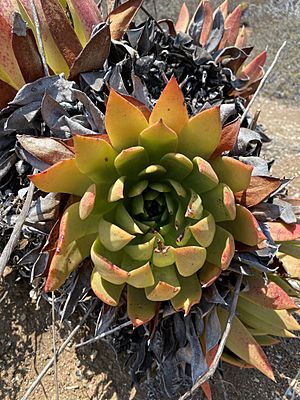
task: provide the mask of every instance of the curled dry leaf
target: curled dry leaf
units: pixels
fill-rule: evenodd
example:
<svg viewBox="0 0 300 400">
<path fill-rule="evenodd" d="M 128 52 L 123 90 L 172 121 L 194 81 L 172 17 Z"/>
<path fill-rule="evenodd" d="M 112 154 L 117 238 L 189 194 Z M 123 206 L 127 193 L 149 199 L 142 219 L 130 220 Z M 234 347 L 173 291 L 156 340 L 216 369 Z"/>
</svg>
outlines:
<svg viewBox="0 0 300 400">
<path fill-rule="evenodd" d="M 252 207 L 260 203 L 270 196 L 274 192 L 279 188 L 282 182 L 280 179 L 271 177 L 253 176 L 252 175 L 249 187 L 245 190 L 237 193 L 235 193 L 235 197 L 238 202 L 242 205 L 248 208 Z"/>
</svg>

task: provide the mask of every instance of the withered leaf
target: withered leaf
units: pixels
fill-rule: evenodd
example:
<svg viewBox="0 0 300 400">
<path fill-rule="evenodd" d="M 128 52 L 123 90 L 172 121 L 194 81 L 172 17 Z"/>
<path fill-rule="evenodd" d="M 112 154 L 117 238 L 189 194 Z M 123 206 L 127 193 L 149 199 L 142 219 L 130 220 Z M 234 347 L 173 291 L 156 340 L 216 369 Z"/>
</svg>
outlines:
<svg viewBox="0 0 300 400">
<path fill-rule="evenodd" d="M 244 191 L 235 193 L 235 197 L 237 202 L 248 208 L 252 207 L 260 203 L 266 199 L 281 186 L 282 181 L 280 179 L 271 177 L 252 176 L 249 187 Z"/>
<path fill-rule="evenodd" d="M 56 139 L 47 137 L 41 138 L 25 135 L 18 135 L 17 137 L 18 141 L 24 149 L 40 160 L 49 165 L 52 165 L 62 160 L 74 157 L 74 155 L 72 151 L 60 141 Z"/>
<path fill-rule="evenodd" d="M 107 20 L 110 24 L 111 38 L 115 40 L 120 40 L 123 36 L 137 12 L 141 6 L 144 0 L 129 0 L 114 9 L 108 16 Z"/>
<path fill-rule="evenodd" d="M 102 24 L 101 28 L 94 34 L 86 45 L 75 59 L 73 64 L 70 69 L 70 79 L 75 79 L 80 73 L 89 72 L 99 69 L 101 69 L 109 54 L 111 41 L 110 34 L 110 29 L 108 24 Z"/>
<path fill-rule="evenodd" d="M 25 82 L 31 82 L 35 80 L 44 76 L 44 72 L 42 63 L 40 55 L 38 50 L 33 32 L 29 29 L 27 27 L 25 22 L 22 18 L 20 14 L 16 12 L 14 15 L 14 18 L 12 32 L 12 45 L 14 52 L 16 58 L 21 71 L 24 78 Z"/>
<path fill-rule="evenodd" d="M 223 127 L 221 136 L 220 141 L 218 146 L 210 158 L 212 159 L 222 154 L 223 152 L 232 150 L 236 142 L 240 129 L 240 120 L 239 118 L 237 119 L 231 123 Z"/>
</svg>

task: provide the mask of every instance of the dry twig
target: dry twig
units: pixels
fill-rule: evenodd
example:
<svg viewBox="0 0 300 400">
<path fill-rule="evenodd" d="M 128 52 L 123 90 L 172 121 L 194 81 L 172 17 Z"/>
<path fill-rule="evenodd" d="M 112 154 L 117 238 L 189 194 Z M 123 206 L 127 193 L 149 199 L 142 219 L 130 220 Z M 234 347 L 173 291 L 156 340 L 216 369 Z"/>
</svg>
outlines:
<svg viewBox="0 0 300 400">
<path fill-rule="evenodd" d="M 78 325 L 76 325 L 76 326 L 65 340 L 56 353 L 49 361 L 34 381 L 27 390 L 25 394 L 22 398 L 21 400 L 27 400 L 34 391 L 44 376 L 50 368 L 51 368 L 55 361 L 55 359 L 58 359 L 59 357 L 76 334 L 84 323 L 90 314 L 94 309 L 98 301 L 97 299 L 92 305 L 88 311 L 86 313 Z"/>
<path fill-rule="evenodd" d="M 243 276 L 239 275 L 236 283 L 229 312 L 229 313 L 225 327 L 217 352 L 209 370 L 194 384 L 190 391 L 187 392 L 178 399 L 181 400 L 185 400 L 195 392 L 200 386 L 211 378 L 214 374 L 217 368 L 222 354 L 229 334 L 231 329 L 231 327 L 235 314 L 240 287 L 242 282 Z"/>
<path fill-rule="evenodd" d="M 277 52 L 272 63 L 269 68 L 265 74 L 251 100 L 247 106 L 240 120 L 240 123 L 244 122 L 243 121 L 246 117 L 251 107 L 255 101 L 259 93 L 266 81 L 271 72 L 276 64 L 280 54 L 286 45 L 287 42 L 285 40 Z"/>
<path fill-rule="evenodd" d="M 55 299 L 54 292 L 52 292 L 52 303 L 51 307 L 52 323 L 52 336 L 54 360 L 54 372 L 55 386 L 56 400 L 59 400 L 59 391 L 58 374 L 57 361 L 56 352 L 57 354 L 56 345 L 56 339 L 55 320 L 55 309 L 54 305 Z"/>
<path fill-rule="evenodd" d="M 78 348 L 86 345 L 91 344 L 112 334 L 124 328 L 125 327 L 133 325 L 131 321 L 128 321 L 99 335 L 84 342 L 77 344 L 76 344 L 75 348 Z"/>
</svg>

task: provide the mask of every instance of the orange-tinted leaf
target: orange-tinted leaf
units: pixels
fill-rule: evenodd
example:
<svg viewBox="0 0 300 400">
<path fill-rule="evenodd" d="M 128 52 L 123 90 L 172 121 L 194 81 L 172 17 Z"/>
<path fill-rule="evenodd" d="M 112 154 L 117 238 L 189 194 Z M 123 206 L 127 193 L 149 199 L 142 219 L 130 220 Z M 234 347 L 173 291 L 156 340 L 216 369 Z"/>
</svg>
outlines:
<svg viewBox="0 0 300 400">
<path fill-rule="evenodd" d="M 231 221 L 227 221 L 220 223 L 225 229 L 232 233 L 235 239 L 236 240 L 249 246 L 255 246 L 262 242 L 262 241 L 266 239 L 257 221 L 250 211 L 246 208 L 242 206 L 237 204 L 236 207 L 236 216 L 235 220 Z"/>
<path fill-rule="evenodd" d="M 228 338 L 226 342 L 226 347 L 235 354 L 243 360 L 259 369 L 261 372 L 271 379 L 275 381 L 275 379 L 270 365 L 265 354 L 259 344 L 255 340 L 248 330 L 240 320 L 236 317 L 234 317 L 230 332 Z M 221 325 L 224 329 L 228 316 L 228 312 L 221 308 L 218 308 L 218 313 Z"/>
<path fill-rule="evenodd" d="M 218 156 L 223 154 L 223 152 L 232 150 L 236 142 L 240 129 L 240 119 L 236 119 L 236 120 L 229 124 L 223 127 L 221 134 L 220 142 L 219 143 L 216 149 L 210 158 L 213 159 Z"/>
<path fill-rule="evenodd" d="M 279 188 L 281 184 L 281 180 L 277 178 L 269 177 L 252 176 L 248 187 L 246 190 L 236 193 L 235 194 L 236 201 L 242 205 L 248 208 L 252 207 L 260 203 L 267 198 L 275 191 Z"/>
<path fill-rule="evenodd" d="M 93 27 L 97 25 L 102 20 L 100 12 L 95 1 L 93 0 L 67 0 L 67 2 L 72 18 L 74 29 L 83 47 L 89 41 L 90 37 Z M 93 54 L 96 55 L 96 53 Z"/>
<path fill-rule="evenodd" d="M 82 51 L 82 47 L 67 17 L 64 10 L 58 1 L 59 0 L 40 0 L 44 15 L 48 25 L 49 29 L 54 40 L 56 45 L 62 54 L 65 60 L 69 67 L 71 67 L 79 53 Z"/>
<path fill-rule="evenodd" d="M 123 97 L 128 101 L 131 103 L 140 110 L 143 114 L 148 122 L 151 114 L 151 112 L 147 106 L 143 103 L 137 99 L 131 96 L 127 95 L 123 95 L 119 94 Z"/>
<path fill-rule="evenodd" d="M 150 116 L 149 121 L 150 125 L 154 124 L 162 119 L 165 124 L 174 131 L 179 134 L 183 127 L 187 124 L 188 120 L 188 114 L 187 109 L 185 103 L 183 94 L 177 82 L 175 77 L 173 76 L 170 80 L 161 94 Z"/>
<path fill-rule="evenodd" d="M 218 177 L 220 182 L 226 183 L 231 189 L 234 193 L 243 190 L 247 189 L 250 183 L 253 167 L 242 162 L 232 157 L 224 156 L 219 157 L 211 161 L 211 164 Z"/>
<path fill-rule="evenodd" d="M 114 307 L 118 305 L 124 286 L 124 284 L 120 285 L 116 285 L 109 282 L 102 278 L 99 272 L 96 267 L 93 268 L 91 279 L 91 287 L 95 294 L 100 300 L 109 305 Z"/>
<path fill-rule="evenodd" d="M 234 45 L 238 35 L 240 26 L 240 23 L 242 11 L 241 5 L 238 5 L 233 11 L 231 14 L 229 14 L 225 20 L 224 24 L 225 32 L 223 38 L 220 43 L 219 47 L 220 49 L 225 47 Z"/>
<path fill-rule="evenodd" d="M 76 78 L 80 73 L 93 71 L 94 70 L 101 69 L 108 56 L 110 49 L 111 40 L 110 39 L 110 30 L 108 25 L 105 25 L 90 39 L 86 45 L 75 59 L 73 64 L 70 69 L 70 79 Z M 98 50 L 101 49 L 101 51 Z"/>
<path fill-rule="evenodd" d="M 148 127 L 148 123 L 142 112 L 130 102 L 113 90 L 111 89 L 107 104 L 105 123 L 106 129 L 113 147 L 120 151 L 126 148 L 138 145 L 138 139 L 139 135 L 144 129 Z"/>
<path fill-rule="evenodd" d="M 24 78 L 25 82 L 32 82 L 39 78 L 44 77 L 44 72 L 42 63 L 40 55 L 36 44 L 34 35 L 31 30 L 26 28 L 26 24 L 21 17 L 20 14 L 16 13 L 14 20 L 12 38 L 12 47 L 21 71 Z"/>
<path fill-rule="evenodd" d="M 40 189 L 46 192 L 56 192 L 74 194 L 80 196 L 82 196 L 86 190 L 93 182 L 85 175 L 80 172 L 77 167 L 74 158 L 63 160 L 55 164 L 44 171 L 40 173 L 33 175 L 29 176 L 30 180 Z"/>
<path fill-rule="evenodd" d="M 279 242 L 289 241 L 299 239 L 300 237 L 300 224 L 287 224 L 280 222 L 269 222 L 268 221 L 267 226 L 270 232 L 270 234 L 274 241 Z"/>
<path fill-rule="evenodd" d="M 213 10 L 212 5 L 211 5 L 209 0 L 204 0 L 203 2 L 204 18 L 200 37 L 200 41 L 199 41 L 202 46 L 205 46 L 206 43 L 210 34 L 213 22 Z"/>
<path fill-rule="evenodd" d="M 190 158 L 197 156 L 203 157 L 205 159 L 209 158 L 215 150 L 220 142 L 221 130 L 220 107 L 217 106 L 201 112 L 190 118 L 188 122 L 180 133 L 179 135 L 178 152 L 188 156 Z"/>
<path fill-rule="evenodd" d="M 257 56 L 242 70 L 242 74 L 243 74 L 249 77 L 250 81 L 252 81 L 256 80 L 259 74 L 261 74 L 261 69 L 264 65 L 266 61 L 267 53 L 268 52 L 264 51 Z"/>
<path fill-rule="evenodd" d="M 208 287 L 213 284 L 220 275 L 222 272 L 221 268 L 218 267 L 206 261 L 204 265 L 200 270 L 198 273 L 198 277 L 202 287 Z"/>
<path fill-rule="evenodd" d="M 176 32 L 186 32 L 189 22 L 190 17 L 189 15 L 189 11 L 187 7 L 185 2 L 184 2 L 181 8 L 177 21 L 175 26 Z"/>
<path fill-rule="evenodd" d="M 240 294 L 243 298 L 260 306 L 277 310 L 290 309 L 297 308 L 297 307 L 293 300 L 289 297 L 287 293 L 274 282 L 270 281 L 266 284 L 264 278 L 261 276 L 256 275 L 251 277 L 247 277 L 248 291 L 242 291 Z"/>
<path fill-rule="evenodd" d="M 226 17 L 227 19 L 228 11 L 228 0 L 225 0 L 220 6 L 219 8 L 225 21 Z"/>
<path fill-rule="evenodd" d="M 246 28 L 243 24 L 242 28 L 240 28 L 239 33 L 234 46 L 241 49 L 245 47 L 246 47 L 247 43 L 247 33 Z"/>
<path fill-rule="evenodd" d="M 114 9 L 108 16 L 107 20 L 110 24 L 111 37 L 115 40 L 120 40 L 123 36 L 134 17 L 137 12 L 141 6 L 144 0 L 129 0 Z"/>
</svg>

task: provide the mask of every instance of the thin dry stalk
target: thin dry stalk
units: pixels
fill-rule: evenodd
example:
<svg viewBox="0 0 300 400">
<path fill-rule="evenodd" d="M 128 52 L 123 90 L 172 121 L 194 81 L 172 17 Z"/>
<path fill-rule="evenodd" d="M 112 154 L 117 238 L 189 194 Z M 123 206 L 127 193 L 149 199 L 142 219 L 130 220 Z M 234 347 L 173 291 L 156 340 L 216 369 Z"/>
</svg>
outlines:
<svg viewBox="0 0 300 400">
<path fill-rule="evenodd" d="M 96 300 L 92 305 L 90 308 L 86 313 L 78 325 L 76 325 L 76 326 L 65 340 L 56 353 L 49 361 L 34 381 L 27 390 L 21 400 L 28 400 L 28 399 L 34 391 L 45 375 L 55 362 L 55 359 L 58 359 L 68 345 L 79 330 L 95 307 L 98 301 Z"/>
<path fill-rule="evenodd" d="M 91 344 L 112 334 L 128 326 L 131 326 L 132 324 L 131 320 L 126 322 L 116 327 L 101 334 L 84 342 L 77 344 L 76 344 L 75 348 L 78 348 L 87 345 Z"/>
<path fill-rule="evenodd" d="M 229 313 L 223 334 L 216 354 L 214 359 L 208 372 L 207 372 L 193 385 L 192 389 L 179 398 L 179 400 L 185 400 L 195 392 L 200 386 L 211 378 L 214 374 L 217 368 L 222 354 L 229 334 L 231 329 L 232 324 L 236 309 L 238 297 L 243 277 L 242 275 L 239 275 L 236 283 L 229 312 Z"/>
<path fill-rule="evenodd" d="M 25 221 L 29 211 L 31 204 L 34 192 L 34 187 L 33 183 L 30 183 L 25 201 L 22 209 L 19 215 L 15 225 L 12 233 L 2 253 L 0 259 L 0 278 L 2 278 L 6 265 L 7 265 L 11 255 L 17 244 L 21 233 L 22 227 Z"/>
<path fill-rule="evenodd" d="M 59 390 L 58 375 L 57 360 L 56 353 L 57 355 L 56 342 L 56 338 L 55 319 L 55 308 L 54 304 L 55 300 L 54 292 L 52 292 L 52 303 L 51 307 L 52 323 L 52 340 L 53 344 L 54 364 L 54 374 L 55 386 L 56 400 L 59 400 Z"/>
<path fill-rule="evenodd" d="M 248 105 L 245 110 L 240 120 L 240 123 L 242 123 L 246 116 L 256 99 L 260 91 L 264 85 L 268 77 L 272 71 L 276 64 L 279 57 L 287 42 L 285 40 L 277 52 L 272 63 L 261 81 L 256 91 Z"/>
</svg>

